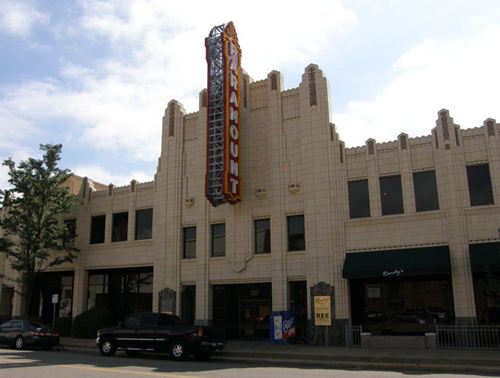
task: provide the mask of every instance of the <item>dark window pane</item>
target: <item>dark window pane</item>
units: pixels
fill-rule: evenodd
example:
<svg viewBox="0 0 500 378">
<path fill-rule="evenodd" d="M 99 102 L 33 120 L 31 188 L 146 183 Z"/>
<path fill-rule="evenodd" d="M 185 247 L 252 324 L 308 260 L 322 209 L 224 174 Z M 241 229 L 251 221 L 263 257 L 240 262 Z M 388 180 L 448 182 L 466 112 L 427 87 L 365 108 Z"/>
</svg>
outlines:
<svg viewBox="0 0 500 378">
<path fill-rule="evenodd" d="M 117 213 L 113 214 L 112 242 L 127 241 L 128 217 L 128 212 L 123 212 L 121 213 Z"/>
<path fill-rule="evenodd" d="M 105 237 L 105 215 L 100 215 L 102 216 L 93 216 L 91 219 L 91 234 L 90 243 L 93 244 L 100 243 L 104 243 Z"/>
<path fill-rule="evenodd" d="M 76 219 L 66 219 L 65 221 L 64 219 L 65 230 L 63 238 L 63 246 L 70 246 L 74 244 L 76 233 Z"/>
<path fill-rule="evenodd" d="M 211 243 L 212 257 L 225 256 L 225 223 L 221 224 L 211 224 Z"/>
<path fill-rule="evenodd" d="M 255 239 L 255 254 L 262 254 L 271 252 L 270 241 L 270 219 L 259 219 L 254 221 Z"/>
<path fill-rule="evenodd" d="M 401 180 L 399 175 L 396 176 L 384 177 L 379 178 L 380 186 L 380 190 L 382 210 L 382 215 L 400 214 L 404 212 L 403 207 L 402 189 L 401 184 Z"/>
<path fill-rule="evenodd" d="M 288 240 L 288 251 L 301 251 L 305 250 L 305 240 L 304 219 L 304 215 L 298 215 L 294 216 L 287 216 Z"/>
<path fill-rule="evenodd" d="M 354 181 L 348 182 L 349 206 L 350 218 L 370 217 L 369 191 L 368 180 L 360 180 L 358 181 Z"/>
<path fill-rule="evenodd" d="M 152 271 L 150 272 L 143 272 L 139 273 L 139 292 L 142 293 L 147 293 L 151 294 L 153 291 L 153 273 Z"/>
<path fill-rule="evenodd" d="M 187 259 L 196 257 L 196 227 L 184 227 L 183 230 L 183 258 Z"/>
<path fill-rule="evenodd" d="M 138 272 L 132 272 L 130 273 L 125 274 L 121 277 L 122 283 L 122 293 L 137 293 L 139 288 L 138 276 Z"/>
<path fill-rule="evenodd" d="M 437 324 L 454 324 L 454 309 L 451 276 L 421 276 L 408 279 L 375 279 L 351 280 L 350 286 L 351 290 L 351 306 L 352 322 L 363 326 L 363 330 L 376 334 L 422 335 L 427 332 L 434 332 Z"/>
<path fill-rule="evenodd" d="M 152 238 L 152 223 L 153 209 L 143 209 L 141 210 L 137 210 L 136 213 L 135 236 L 135 240 L 139 240 L 150 239 Z"/>
<path fill-rule="evenodd" d="M 489 169 L 489 164 L 481 164 L 483 165 L 467 166 L 467 175 L 469 190 L 471 206 L 494 204 L 492 189 L 490 174 Z"/>
<path fill-rule="evenodd" d="M 419 172 L 413 173 L 414 188 L 416 208 L 416 211 L 424 211 L 435 210 L 439 209 L 439 205 L 435 172 L 436 171 L 430 171 L 426 172 Z"/>
<path fill-rule="evenodd" d="M 479 324 L 490 325 L 496 325 L 500 324 L 500 274 L 497 272 L 489 271 L 487 272 L 476 273 L 473 275 L 474 281 L 474 285 L 476 300 L 476 310 Z"/>
<path fill-rule="evenodd" d="M 118 321 L 124 319 L 125 315 L 136 312 L 150 312 L 152 307 L 153 267 L 144 267 L 143 268 L 111 269 L 90 271 L 88 281 L 88 309 L 97 306 L 105 307 L 112 312 L 114 321 Z"/>
</svg>

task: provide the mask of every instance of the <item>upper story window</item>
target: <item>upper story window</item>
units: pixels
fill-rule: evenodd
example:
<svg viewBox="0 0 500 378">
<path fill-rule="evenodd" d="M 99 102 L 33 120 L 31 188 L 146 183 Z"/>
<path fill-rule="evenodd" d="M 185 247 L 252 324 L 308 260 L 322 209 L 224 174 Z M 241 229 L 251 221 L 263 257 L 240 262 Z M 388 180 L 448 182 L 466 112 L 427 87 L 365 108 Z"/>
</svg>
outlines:
<svg viewBox="0 0 500 378">
<path fill-rule="evenodd" d="M 148 209 L 136 210 L 135 231 L 135 240 L 139 240 L 150 239 L 152 238 L 152 231 L 153 209 L 152 208 Z"/>
<path fill-rule="evenodd" d="M 350 218 L 370 217 L 370 211 L 369 192 L 368 179 L 353 181 L 348 182 L 349 209 Z"/>
<path fill-rule="evenodd" d="M 304 219 L 304 215 L 295 215 L 293 216 L 288 216 L 287 219 L 288 241 L 288 251 L 305 251 L 305 234 Z"/>
<path fill-rule="evenodd" d="M 190 227 L 184 227 L 183 230 L 183 258 L 186 259 L 195 258 L 196 256 L 196 228 L 197 227 L 194 226 Z"/>
<path fill-rule="evenodd" d="M 270 219 L 258 219 L 254 221 L 254 228 L 255 238 L 254 242 L 255 248 L 255 254 L 266 254 L 271 252 L 270 237 Z"/>
<path fill-rule="evenodd" d="M 91 229 L 90 244 L 104 243 L 105 237 L 105 224 L 106 216 L 104 215 L 101 215 L 97 216 L 92 216 L 91 219 Z"/>
<path fill-rule="evenodd" d="M 416 210 L 418 212 L 422 211 L 439 210 L 439 204 L 436 180 L 435 171 L 428 171 L 424 172 L 413 172 L 413 179 L 414 187 Z"/>
<path fill-rule="evenodd" d="M 128 219 L 128 212 L 121 212 L 119 213 L 114 213 L 113 215 L 112 238 L 112 242 L 127 241 Z"/>
<path fill-rule="evenodd" d="M 482 164 L 480 165 L 467 166 L 467 175 L 469 191 L 470 201 L 471 206 L 488 205 L 494 203 L 491 180 L 489 168 L 489 164 Z"/>
<path fill-rule="evenodd" d="M 380 186 L 380 190 L 382 211 L 382 215 L 400 214 L 404 212 L 403 203 L 401 180 L 400 174 L 395 176 L 381 177 L 379 178 Z"/>
<path fill-rule="evenodd" d="M 69 246 L 73 245 L 75 241 L 76 231 L 76 219 L 65 219 L 64 222 L 65 230 L 63 238 L 63 246 Z"/>
<path fill-rule="evenodd" d="M 225 232 L 226 230 L 225 223 L 218 224 L 211 224 L 211 257 L 225 256 L 226 252 L 225 249 Z"/>
</svg>

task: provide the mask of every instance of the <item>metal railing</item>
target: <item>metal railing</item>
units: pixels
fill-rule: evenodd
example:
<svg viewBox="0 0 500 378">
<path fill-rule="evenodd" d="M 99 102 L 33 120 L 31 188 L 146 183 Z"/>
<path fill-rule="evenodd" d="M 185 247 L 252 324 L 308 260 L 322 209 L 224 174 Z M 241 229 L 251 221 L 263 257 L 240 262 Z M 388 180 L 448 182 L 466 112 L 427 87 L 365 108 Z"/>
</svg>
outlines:
<svg viewBox="0 0 500 378">
<path fill-rule="evenodd" d="M 438 325 L 436 328 L 436 345 L 437 349 L 500 349 L 500 326 L 444 326 Z"/>
<path fill-rule="evenodd" d="M 361 347 L 361 339 L 362 327 L 361 325 L 351 326 L 347 326 L 345 327 L 346 341 L 346 347 L 349 348 L 357 347 Z"/>
</svg>

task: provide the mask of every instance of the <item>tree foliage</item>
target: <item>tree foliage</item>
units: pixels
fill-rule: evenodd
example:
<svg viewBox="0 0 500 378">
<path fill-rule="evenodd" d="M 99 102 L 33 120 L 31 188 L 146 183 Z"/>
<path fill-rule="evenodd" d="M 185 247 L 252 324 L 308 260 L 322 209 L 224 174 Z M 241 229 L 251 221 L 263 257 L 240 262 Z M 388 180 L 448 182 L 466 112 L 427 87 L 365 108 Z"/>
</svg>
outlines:
<svg viewBox="0 0 500 378">
<path fill-rule="evenodd" d="M 58 168 L 62 145 L 43 144 L 39 146 L 43 154 L 41 159 L 30 158 L 17 164 L 11 158 L 4 160 L 3 165 L 8 167 L 9 183 L 11 187 L 5 190 L 0 190 L 0 200 L 2 204 L 0 215 L 0 253 L 4 253 L 8 257 L 12 269 L 20 273 L 23 283 L 23 294 L 27 303 L 23 309 L 23 316 L 27 314 L 33 281 L 36 275 L 51 267 L 67 262 L 72 262 L 76 256 L 77 249 L 73 247 L 71 242 L 76 237 L 74 228 L 61 221 L 61 215 L 67 212 L 75 203 L 75 196 L 70 193 L 68 188 L 63 185 L 71 175 L 69 170 Z"/>
</svg>

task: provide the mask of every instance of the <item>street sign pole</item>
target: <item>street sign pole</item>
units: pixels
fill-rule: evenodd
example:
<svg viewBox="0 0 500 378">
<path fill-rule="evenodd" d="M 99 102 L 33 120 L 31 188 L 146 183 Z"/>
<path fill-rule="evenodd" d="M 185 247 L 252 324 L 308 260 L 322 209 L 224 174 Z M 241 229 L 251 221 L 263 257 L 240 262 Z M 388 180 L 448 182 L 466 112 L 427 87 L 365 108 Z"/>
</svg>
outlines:
<svg viewBox="0 0 500 378">
<path fill-rule="evenodd" d="M 55 321 L 56 309 L 56 305 L 58 302 L 58 294 L 54 294 L 52 295 L 53 311 L 52 328 L 55 328 Z"/>
</svg>

